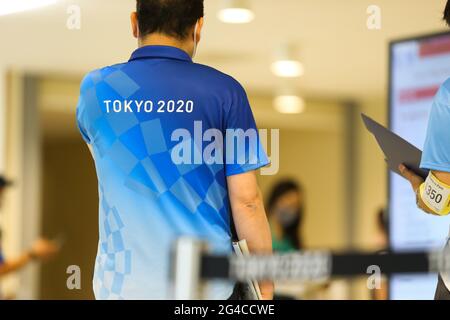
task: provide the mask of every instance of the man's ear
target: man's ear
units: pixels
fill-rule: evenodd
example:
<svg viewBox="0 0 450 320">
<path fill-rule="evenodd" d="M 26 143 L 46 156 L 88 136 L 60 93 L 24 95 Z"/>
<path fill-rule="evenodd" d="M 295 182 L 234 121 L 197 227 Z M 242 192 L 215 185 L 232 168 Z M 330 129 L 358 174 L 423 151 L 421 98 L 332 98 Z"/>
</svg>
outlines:
<svg viewBox="0 0 450 320">
<path fill-rule="evenodd" d="M 132 12 L 131 15 L 130 19 L 131 19 L 132 32 L 134 37 L 137 38 L 139 38 L 140 34 L 139 30 L 139 26 L 137 12 Z"/>
<path fill-rule="evenodd" d="M 202 16 L 198 21 L 197 33 L 196 37 L 197 35 L 197 41 L 200 41 L 201 39 L 201 35 L 204 23 L 204 19 Z"/>
</svg>

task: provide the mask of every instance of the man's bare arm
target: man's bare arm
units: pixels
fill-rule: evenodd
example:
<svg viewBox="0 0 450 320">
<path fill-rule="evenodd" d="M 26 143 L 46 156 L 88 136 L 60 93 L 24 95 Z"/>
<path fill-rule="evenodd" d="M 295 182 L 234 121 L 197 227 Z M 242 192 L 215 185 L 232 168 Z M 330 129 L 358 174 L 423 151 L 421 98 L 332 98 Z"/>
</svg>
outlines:
<svg viewBox="0 0 450 320">
<path fill-rule="evenodd" d="M 264 207 L 262 195 L 257 182 L 255 171 L 233 176 L 227 178 L 232 213 L 237 233 L 240 240 L 246 239 L 250 252 L 256 254 L 272 254 L 272 241 L 270 229 Z M 273 299 L 273 286 L 272 282 L 260 283 L 263 299 L 268 300 Z"/>
</svg>

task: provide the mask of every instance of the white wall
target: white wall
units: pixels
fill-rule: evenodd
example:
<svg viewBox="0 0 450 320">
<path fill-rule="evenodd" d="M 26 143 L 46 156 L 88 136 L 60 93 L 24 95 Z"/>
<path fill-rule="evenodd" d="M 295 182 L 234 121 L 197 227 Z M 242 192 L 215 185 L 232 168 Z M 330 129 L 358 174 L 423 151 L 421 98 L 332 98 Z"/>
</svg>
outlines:
<svg viewBox="0 0 450 320">
<path fill-rule="evenodd" d="M 4 70 L 2 66 L 0 66 L 0 173 L 3 173 L 5 168 L 4 165 L 5 154 L 4 139 L 6 130 L 5 125 L 5 108 L 6 100 L 5 75 Z M 2 208 L 0 206 L 0 227 L 3 231 L 4 225 L 3 216 L 2 212 Z M 1 242 L 0 245 L 1 247 Z"/>
<path fill-rule="evenodd" d="M 19 159 L 17 155 L 21 148 L 17 147 L 20 140 L 18 136 L 12 135 L 10 131 L 11 127 L 15 127 L 20 134 L 22 126 L 17 126 L 18 121 L 19 107 L 21 100 L 19 94 L 21 87 L 19 81 L 12 81 L 19 77 L 8 77 L 5 67 L 3 71 L 0 81 L 3 85 L 0 90 L 3 103 L 0 106 L 2 113 L 2 125 L 0 128 L 0 135 L 2 138 L 3 146 L 0 157 L 2 166 L 0 171 L 15 181 L 20 178 Z M 16 184 L 13 188 L 9 189 L 5 195 L 0 220 L 3 228 L 2 249 L 6 258 L 16 257 L 22 248 L 21 242 L 22 230 L 21 226 L 23 221 L 21 213 L 21 209 L 22 199 L 20 189 Z M 20 276 L 18 273 L 2 278 L 1 285 L 3 293 L 5 297 L 15 297 L 19 294 L 20 284 Z M 11 95 L 14 91 L 17 94 Z"/>
<path fill-rule="evenodd" d="M 5 127 L 6 123 L 5 119 L 6 99 L 6 71 L 4 67 L 0 65 L 0 174 L 5 170 L 5 133 L 6 129 Z"/>
<path fill-rule="evenodd" d="M 38 137 L 34 130 L 38 123 L 33 123 L 36 111 L 31 109 L 33 105 L 24 106 L 26 99 L 24 99 L 25 79 L 22 72 L 8 72 L 8 77 L 3 79 L 3 84 L 7 83 L 6 90 L 3 88 L 3 96 L 7 95 L 7 104 L 3 104 L 4 116 L 3 125 L 0 130 L 5 141 L 4 145 L 3 162 L 5 175 L 14 181 L 14 186 L 6 191 L 3 206 L 3 213 L 0 217 L 3 228 L 2 248 L 6 258 L 10 259 L 16 257 L 29 248 L 33 240 L 37 238 L 39 233 L 39 210 L 40 206 L 38 201 L 39 179 L 39 166 L 37 149 L 39 148 Z M 13 297 L 21 299 L 33 299 L 37 298 L 38 281 L 37 272 L 38 265 L 34 264 L 1 280 L 1 286 L 6 297 Z M 28 99 L 36 99 L 31 96 L 32 92 L 26 92 Z"/>
<path fill-rule="evenodd" d="M 6 101 L 6 75 L 3 66 L 0 65 L 0 174 L 3 174 L 5 170 L 5 143 L 6 123 L 5 119 Z M 1 206 L 0 208 L 0 226 L 1 230 L 4 230 L 5 226 L 4 216 L 3 211 Z M 0 247 L 1 249 L 1 242 Z"/>
</svg>

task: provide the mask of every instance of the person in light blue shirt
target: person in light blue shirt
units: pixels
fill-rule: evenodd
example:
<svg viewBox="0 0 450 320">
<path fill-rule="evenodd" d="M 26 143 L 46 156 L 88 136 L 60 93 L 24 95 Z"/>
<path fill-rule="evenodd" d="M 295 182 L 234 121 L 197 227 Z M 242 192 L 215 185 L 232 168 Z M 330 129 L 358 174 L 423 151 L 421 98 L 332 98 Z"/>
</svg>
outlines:
<svg viewBox="0 0 450 320">
<path fill-rule="evenodd" d="M 271 239 L 262 199 L 256 180 L 255 170 L 268 165 L 269 161 L 261 144 L 255 121 L 244 89 L 235 79 L 210 67 L 193 62 L 203 25 L 203 0 L 137 0 L 137 11 L 131 15 L 133 34 L 138 40 L 139 48 L 133 52 L 129 61 L 89 72 L 82 82 L 77 117 L 79 129 L 94 158 L 99 187 L 99 242 L 94 274 L 94 290 L 96 299 L 171 299 L 173 293 L 170 281 L 170 253 L 175 240 L 184 235 L 205 240 L 213 253 L 232 254 L 232 231 L 235 227 L 238 239 L 246 239 L 252 252 L 271 253 Z M 238 298 L 233 291 L 234 283 L 212 282 L 208 287 L 206 298 L 215 299 Z M 261 283 L 264 299 L 271 299 L 273 289 L 271 283 Z"/>
<path fill-rule="evenodd" d="M 432 107 L 428 125 L 428 130 L 423 152 L 421 164 L 421 168 L 430 170 L 433 177 L 444 189 L 450 186 L 450 78 L 442 84 L 435 97 Z M 404 165 L 401 165 L 399 169 L 403 176 L 409 180 L 417 198 L 417 203 L 420 208 L 427 213 L 435 215 L 440 215 L 428 205 L 424 202 L 424 194 L 420 187 L 425 185 L 423 178 L 415 174 Z M 439 277 L 435 298 L 437 300 L 450 300 L 450 278 L 448 273 L 441 273 Z M 444 13 L 444 19 L 450 27 L 450 1 L 448 1 Z M 446 248 L 450 247 L 448 241 Z M 434 197 L 432 193 L 429 197 Z M 440 204 L 445 205 L 445 203 Z"/>
<path fill-rule="evenodd" d="M 450 79 L 448 79 L 440 88 L 434 99 L 429 119 L 428 130 L 423 152 L 421 164 L 421 168 L 431 170 L 432 174 L 443 184 L 450 185 Z M 402 164 L 400 171 L 410 182 L 417 196 L 417 200 L 419 207 L 429 214 L 437 214 L 431 210 L 422 200 L 420 196 L 420 186 L 425 182 L 422 178 L 416 175 Z M 436 294 L 436 299 L 450 299 L 450 279 L 444 274 L 439 276 L 438 288 Z"/>
<path fill-rule="evenodd" d="M 434 99 L 428 125 L 428 130 L 421 161 L 421 168 L 431 170 L 432 174 L 444 184 L 450 185 L 450 79 L 443 83 Z M 417 202 L 420 208 L 430 214 L 437 214 L 430 210 L 422 200 L 420 196 L 420 186 L 424 183 L 423 179 L 415 174 L 405 166 L 401 165 L 400 170 L 404 177 L 408 179 L 417 195 Z M 444 274 L 439 276 L 438 288 L 436 294 L 436 299 L 450 299 L 450 279 Z"/>
</svg>

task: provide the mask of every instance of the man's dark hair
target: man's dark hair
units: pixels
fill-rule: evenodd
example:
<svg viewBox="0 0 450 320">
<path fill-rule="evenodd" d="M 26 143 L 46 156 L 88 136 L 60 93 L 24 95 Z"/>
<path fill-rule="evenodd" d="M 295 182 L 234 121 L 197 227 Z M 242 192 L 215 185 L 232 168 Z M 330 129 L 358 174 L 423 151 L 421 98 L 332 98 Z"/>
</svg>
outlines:
<svg viewBox="0 0 450 320">
<path fill-rule="evenodd" d="M 446 6 L 445 10 L 444 11 L 444 16 L 443 18 L 446 22 L 449 27 L 450 25 L 450 0 L 448 0 Z"/>
<path fill-rule="evenodd" d="M 162 33 L 184 41 L 188 35 L 189 29 L 193 27 L 198 19 L 204 16 L 204 0 L 137 0 L 137 13 L 140 32 L 140 36 L 143 37 L 154 32 Z"/>
</svg>

